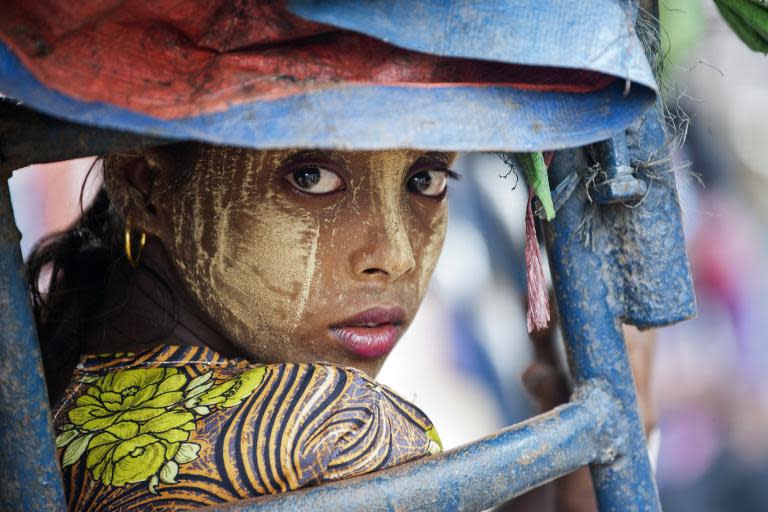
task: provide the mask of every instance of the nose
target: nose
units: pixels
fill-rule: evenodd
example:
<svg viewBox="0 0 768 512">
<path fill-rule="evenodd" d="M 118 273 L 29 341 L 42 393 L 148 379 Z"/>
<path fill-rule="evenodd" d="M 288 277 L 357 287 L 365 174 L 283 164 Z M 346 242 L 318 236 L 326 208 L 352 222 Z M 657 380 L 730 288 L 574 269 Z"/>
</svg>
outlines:
<svg viewBox="0 0 768 512">
<path fill-rule="evenodd" d="M 390 212 L 362 225 L 367 226 L 364 232 L 360 234 L 360 243 L 353 251 L 350 257 L 351 271 L 357 279 L 384 279 L 388 281 L 394 281 L 411 273 L 416 267 L 413 248 L 401 213 Z"/>
</svg>

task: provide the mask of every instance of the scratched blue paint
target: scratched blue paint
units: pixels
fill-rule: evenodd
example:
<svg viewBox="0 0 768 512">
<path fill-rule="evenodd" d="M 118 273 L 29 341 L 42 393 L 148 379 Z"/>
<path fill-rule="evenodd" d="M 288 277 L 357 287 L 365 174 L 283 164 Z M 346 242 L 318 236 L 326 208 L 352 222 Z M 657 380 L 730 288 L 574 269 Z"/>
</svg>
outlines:
<svg viewBox="0 0 768 512">
<path fill-rule="evenodd" d="M 34 324 L 30 309 L 19 244 L 20 237 L 13 219 L 9 189 L 4 179 L 0 185 L 0 466 L 0 510 L 5 512 L 64 510 L 64 496 L 61 478 L 55 456 L 53 432 L 49 415 L 48 400 Z"/>
<path fill-rule="evenodd" d="M 623 304 L 623 310 L 619 313 L 625 322 L 643 328 L 666 326 L 694 317 L 696 313 L 696 302 L 686 249 L 675 176 L 672 167 L 667 136 L 659 121 L 655 111 L 651 111 L 627 130 L 630 160 L 639 168 L 635 173 L 638 178 L 645 181 L 648 190 L 639 207 L 618 210 L 615 218 L 616 232 L 623 242 L 622 252 L 626 263 L 622 269 L 622 278 L 616 281 Z"/>
<path fill-rule="evenodd" d="M 622 419 L 622 424 L 612 436 L 622 447 L 622 459 L 617 463 L 590 466 L 601 511 L 660 511 L 658 495 L 647 454 L 644 434 L 637 407 L 636 395 L 621 328 L 621 319 L 644 326 L 668 324 L 690 316 L 695 308 L 682 231 L 678 231 L 679 212 L 673 174 L 667 173 L 667 183 L 655 183 L 644 202 L 631 208 L 622 204 L 592 207 L 583 186 L 578 186 L 551 222 L 545 225 L 545 237 L 549 252 L 549 260 L 571 372 L 577 386 L 592 382 L 606 382 L 621 405 L 617 413 Z M 574 171 L 586 175 L 591 164 L 583 148 L 556 153 L 550 168 L 550 183 L 554 188 Z M 592 218 L 588 241 L 585 237 L 584 218 Z M 651 140 L 642 128 L 636 139 L 647 143 Z M 645 124 L 651 126 L 655 117 L 650 114 Z M 645 147 L 649 154 L 660 146 Z M 683 290 L 672 290 L 678 284 Z M 659 255 L 668 250 L 672 255 Z"/>
</svg>

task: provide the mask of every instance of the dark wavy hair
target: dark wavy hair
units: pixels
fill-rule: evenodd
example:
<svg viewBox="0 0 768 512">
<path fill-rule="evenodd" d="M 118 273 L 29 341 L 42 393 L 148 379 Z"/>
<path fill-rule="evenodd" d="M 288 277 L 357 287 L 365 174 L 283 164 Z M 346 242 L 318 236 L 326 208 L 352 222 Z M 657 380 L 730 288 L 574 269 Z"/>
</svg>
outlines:
<svg viewBox="0 0 768 512">
<path fill-rule="evenodd" d="M 159 273 L 143 262 L 135 270 L 127 261 L 124 250 L 124 236 L 125 224 L 103 185 L 86 208 L 83 203 L 84 193 L 90 176 L 100 169 L 104 173 L 115 172 L 127 156 L 135 158 L 139 156 L 138 152 L 101 155 L 92 165 L 82 185 L 80 196 L 81 215 L 69 228 L 41 239 L 33 248 L 26 262 L 26 274 L 40 345 L 50 401 L 55 403 L 69 382 L 74 369 L 85 350 L 86 337 L 105 325 L 108 320 L 127 306 L 133 293 L 148 293 L 133 286 L 139 272 L 149 275 L 167 299 L 158 303 L 158 338 L 170 332 L 176 324 L 176 302 L 173 291 Z M 174 174 L 173 185 L 179 184 L 191 174 L 197 153 L 189 146 L 196 143 L 183 142 L 165 146 L 160 150 L 168 171 Z M 151 343 L 154 339 L 137 341 Z M 122 290 L 120 294 L 113 293 L 115 289 Z"/>
</svg>

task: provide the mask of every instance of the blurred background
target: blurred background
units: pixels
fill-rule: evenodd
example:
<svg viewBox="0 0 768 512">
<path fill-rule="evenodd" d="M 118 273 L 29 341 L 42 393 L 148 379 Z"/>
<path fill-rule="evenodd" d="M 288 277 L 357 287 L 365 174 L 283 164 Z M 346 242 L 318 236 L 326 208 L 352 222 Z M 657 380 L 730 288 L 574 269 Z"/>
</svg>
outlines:
<svg viewBox="0 0 768 512">
<path fill-rule="evenodd" d="M 685 144 L 677 151 L 678 183 L 699 309 L 698 319 L 657 331 L 652 378 L 660 438 L 656 468 L 664 511 L 768 511 L 768 370 L 768 238 L 768 144 L 768 57 L 749 51 L 725 24 L 711 2 L 699 0 L 660 1 L 666 59 L 667 103 L 685 111 L 691 120 Z M 525 292 L 523 250 L 526 191 L 496 155 L 463 155 L 455 167 L 465 178 L 451 188 L 449 234 L 429 294 L 413 325 L 386 364 L 379 379 L 419 405 L 436 423 L 446 448 L 457 446 L 537 413 L 519 378 L 531 361 L 532 349 L 526 330 L 522 298 Z M 13 174 L 11 190 L 25 256 L 42 235 L 67 227 L 79 214 L 81 186 L 93 159 L 34 166 Z M 100 185 L 97 171 L 85 186 L 85 199 Z"/>
</svg>

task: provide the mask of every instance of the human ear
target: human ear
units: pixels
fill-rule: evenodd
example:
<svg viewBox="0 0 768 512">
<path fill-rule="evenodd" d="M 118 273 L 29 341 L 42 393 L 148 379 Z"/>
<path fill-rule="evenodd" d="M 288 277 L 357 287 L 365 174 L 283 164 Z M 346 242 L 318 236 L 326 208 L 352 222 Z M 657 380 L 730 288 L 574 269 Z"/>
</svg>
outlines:
<svg viewBox="0 0 768 512">
<path fill-rule="evenodd" d="M 148 233 L 157 235 L 162 229 L 157 213 L 157 206 L 162 187 L 161 182 L 162 161 L 155 150 L 150 149 L 139 152 L 123 153 L 106 157 L 104 164 L 104 182 L 111 200 L 123 219 L 130 220 L 134 227 Z"/>
</svg>

